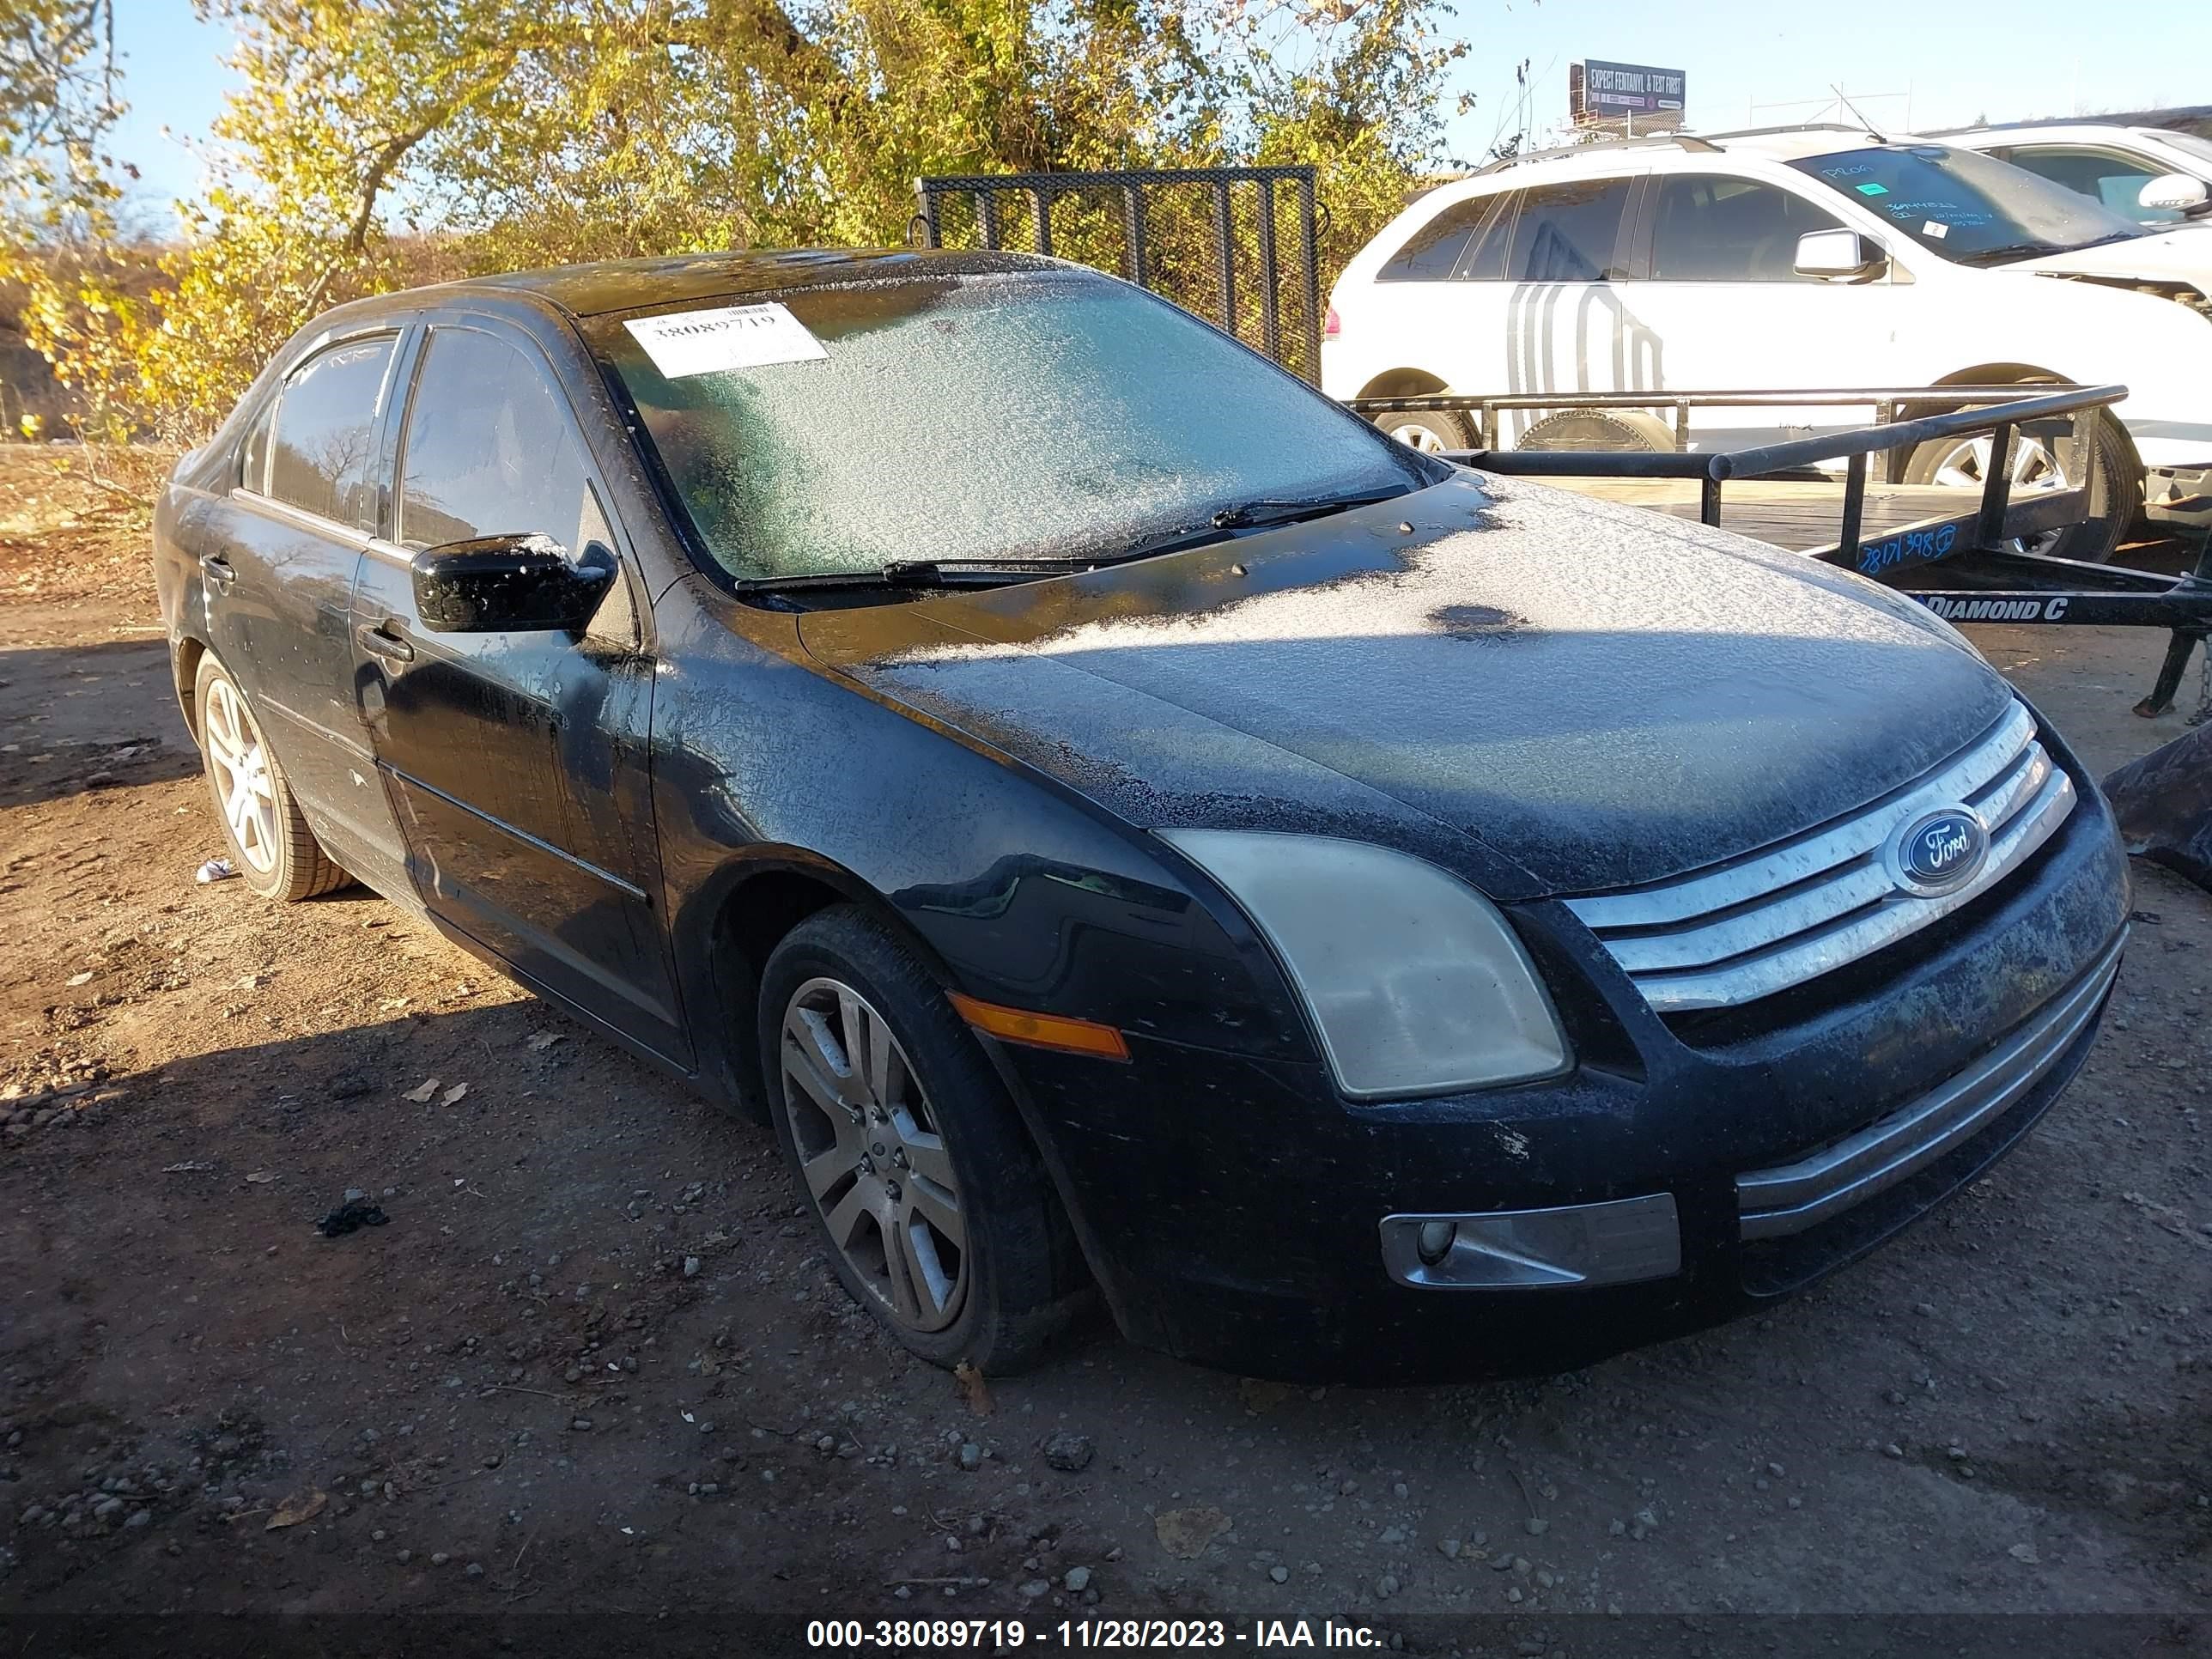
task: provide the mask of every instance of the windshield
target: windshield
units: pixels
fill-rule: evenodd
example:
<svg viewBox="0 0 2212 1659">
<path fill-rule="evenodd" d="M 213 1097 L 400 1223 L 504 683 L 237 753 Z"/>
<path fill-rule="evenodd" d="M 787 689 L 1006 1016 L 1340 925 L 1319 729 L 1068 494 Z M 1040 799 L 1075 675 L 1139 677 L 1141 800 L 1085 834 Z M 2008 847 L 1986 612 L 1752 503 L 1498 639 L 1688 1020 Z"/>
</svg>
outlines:
<svg viewBox="0 0 2212 1659">
<path fill-rule="evenodd" d="M 1867 149 L 1799 160 L 1790 164 L 1875 212 L 1923 246 L 1961 264 L 1999 264 L 2143 234 L 2143 227 L 2100 204 L 2008 163 L 1972 150 L 1931 144 Z"/>
<path fill-rule="evenodd" d="M 776 301 L 708 301 L 678 312 L 594 321 L 592 340 L 620 373 L 702 545 L 732 577 L 757 580 L 877 571 L 893 564 L 1104 559 L 1257 500 L 1398 494 L 1429 483 L 1429 465 L 1304 385 L 1181 311 L 1137 289 L 1079 272 L 951 276 L 789 291 Z"/>
</svg>

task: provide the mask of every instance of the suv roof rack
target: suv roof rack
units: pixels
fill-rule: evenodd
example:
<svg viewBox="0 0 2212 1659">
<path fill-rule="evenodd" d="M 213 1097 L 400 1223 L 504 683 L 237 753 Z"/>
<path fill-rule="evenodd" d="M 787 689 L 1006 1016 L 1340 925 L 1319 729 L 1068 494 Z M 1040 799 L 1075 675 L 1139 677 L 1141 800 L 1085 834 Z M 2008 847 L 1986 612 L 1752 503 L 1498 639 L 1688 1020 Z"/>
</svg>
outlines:
<svg viewBox="0 0 2212 1659">
<path fill-rule="evenodd" d="M 1780 125 L 1731 131 L 1711 135 L 1713 139 L 1735 139 L 1784 134 L 1832 131 L 1858 134 L 1881 142 L 1890 142 L 1884 136 L 1863 125 L 1821 122 Z"/>
<path fill-rule="evenodd" d="M 1589 143 L 1554 147 L 1498 159 L 1463 176 L 1474 177 L 1492 173 L 1521 164 L 1633 148 L 1666 147 L 1705 152 L 1717 152 L 1718 147 L 1700 136 L 1687 134 L 1662 134 L 1596 141 Z"/>
</svg>

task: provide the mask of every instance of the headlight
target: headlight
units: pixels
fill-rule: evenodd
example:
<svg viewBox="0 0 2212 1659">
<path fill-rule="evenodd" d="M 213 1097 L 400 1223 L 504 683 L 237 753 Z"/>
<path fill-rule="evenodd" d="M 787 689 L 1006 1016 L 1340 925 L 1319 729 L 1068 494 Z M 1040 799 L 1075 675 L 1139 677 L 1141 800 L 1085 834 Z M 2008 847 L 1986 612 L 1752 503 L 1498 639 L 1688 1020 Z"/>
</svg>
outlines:
<svg viewBox="0 0 2212 1659">
<path fill-rule="evenodd" d="M 1489 900 L 1445 872 L 1412 856 L 1359 842 L 1290 834 L 1168 830 L 1160 836 L 1222 884 L 1268 940 L 1310 1009 L 1340 1090 L 1354 1098 L 1376 1098 L 1445 1092 L 1557 1075 L 1570 1066 L 1567 1045 L 1544 988 L 1517 938 Z"/>
</svg>

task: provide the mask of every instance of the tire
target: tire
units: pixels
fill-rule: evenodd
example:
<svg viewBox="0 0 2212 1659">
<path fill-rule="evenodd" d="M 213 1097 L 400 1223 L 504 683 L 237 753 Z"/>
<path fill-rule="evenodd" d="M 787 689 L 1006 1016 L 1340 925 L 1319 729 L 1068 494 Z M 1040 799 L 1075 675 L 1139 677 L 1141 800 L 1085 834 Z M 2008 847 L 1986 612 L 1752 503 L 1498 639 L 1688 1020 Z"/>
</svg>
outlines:
<svg viewBox="0 0 2212 1659">
<path fill-rule="evenodd" d="M 845 1290 L 911 1352 L 943 1367 L 967 1360 L 985 1374 L 1009 1374 L 1033 1366 L 1081 1301 L 1081 1267 L 1048 1176 L 1004 1087 L 934 975 L 896 934 L 856 907 L 841 904 L 808 917 L 778 945 L 763 971 L 758 1020 L 765 1082 L 776 1133 L 800 1194 Z M 877 1058 L 854 1067 L 847 1059 L 854 1048 Z"/>
<path fill-rule="evenodd" d="M 323 853 L 291 793 L 283 768 L 267 743 L 242 691 L 211 653 L 201 658 L 194 690 L 197 725 L 205 774 L 232 863 L 252 890 L 266 898 L 291 902 L 325 894 L 349 884 L 352 878 Z"/>
<path fill-rule="evenodd" d="M 2109 417 L 2096 420 L 2089 459 L 2089 516 L 2081 523 L 2038 539 L 2026 550 L 2097 564 L 2109 562 L 2137 519 L 2141 500 L 2141 475 L 2126 443 Z M 1950 483 L 1964 486 L 1979 486 L 1989 453 L 1990 434 L 1972 439 L 1934 440 L 1916 447 L 1908 460 L 1905 480 L 1909 483 Z M 2044 479 L 2054 480 L 2061 488 L 2067 481 L 2055 458 L 2039 441 L 2014 432 L 2013 471 L 2016 495 Z M 2023 385 L 2022 396 L 2033 393 L 2033 386 Z"/>
<path fill-rule="evenodd" d="M 1449 410 L 1376 414 L 1371 417 L 1375 424 L 1390 436 L 1428 454 L 1476 448 L 1479 441 L 1472 424 L 1459 414 Z"/>
<path fill-rule="evenodd" d="M 1556 412 L 1533 423 L 1515 445 L 1516 449 L 1538 451 L 1596 451 L 1668 452 L 1674 448 L 1672 430 L 1662 422 L 1644 411 L 1589 410 Z"/>
</svg>

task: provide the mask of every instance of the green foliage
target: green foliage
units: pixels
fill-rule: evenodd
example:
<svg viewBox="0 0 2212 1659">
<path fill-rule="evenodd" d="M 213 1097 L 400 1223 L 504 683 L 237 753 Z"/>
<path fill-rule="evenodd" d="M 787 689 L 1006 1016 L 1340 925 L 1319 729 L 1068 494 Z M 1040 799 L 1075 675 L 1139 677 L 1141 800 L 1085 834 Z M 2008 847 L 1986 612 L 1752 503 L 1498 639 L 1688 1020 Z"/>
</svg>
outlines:
<svg viewBox="0 0 2212 1659">
<path fill-rule="evenodd" d="M 331 302 L 442 274 L 734 246 L 878 245 L 904 241 L 916 174 L 1298 161 L 1320 167 L 1335 259 L 1349 255 L 1437 157 L 1443 75 L 1465 47 L 1444 36 L 1442 0 L 196 0 L 238 33 L 241 79 L 206 152 L 215 173 L 149 301 L 132 299 L 101 264 L 113 246 L 114 167 L 98 147 L 114 115 L 108 0 L 3 0 L 16 8 L 0 93 L 0 160 L 10 164 L 3 268 L 33 290 L 40 343 L 107 422 L 187 441 L 208 429 L 287 334 Z M 38 115 L 63 91 L 65 120 Z"/>
</svg>

